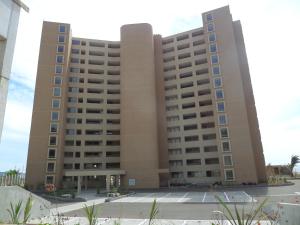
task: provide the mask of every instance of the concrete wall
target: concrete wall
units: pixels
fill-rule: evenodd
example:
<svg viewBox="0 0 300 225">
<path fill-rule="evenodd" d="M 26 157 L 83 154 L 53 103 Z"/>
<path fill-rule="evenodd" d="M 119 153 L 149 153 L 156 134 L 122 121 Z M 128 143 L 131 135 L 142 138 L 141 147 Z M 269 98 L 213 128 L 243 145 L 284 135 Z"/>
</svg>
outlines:
<svg viewBox="0 0 300 225">
<path fill-rule="evenodd" d="M 22 213 L 25 206 L 27 200 L 29 196 L 32 196 L 33 202 L 30 219 L 43 217 L 44 216 L 48 216 L 50 213 L 50 202 L 24 189 L 17 186 L 6 186 L 4 187 L 0 187 L 0 220 L 5 222 L 9 222 L 9 215 L 6 209 L 10 208 L 10 204 L 11 202 L 14 206 L 15 205 L 19 202 L 17 201 L 22 201 Z M 20 218 L 23 218 L 23 214 L 21 214 Z"/>
<path fill-rule="evenodd" d="M 156 95 L 155 80 L 154 49 L 152 29 L 151 25 L 147 24 L 122 25 L 121 32 L 121 115 L 121 168 L 127 172 L 124 178 L 124 185 L 127 186 L 129 179 L 134 179 L 136 184 L 131 187 L 136 188 L 155 188 L 159 187 L 158 167 L 158 149 L 157 126 Z"/>
<path fill-rule="evenodd" d="M 282 225 L 299 225 L 300 223 L 300 204 L 281 203 L 279 203 L 279 209 L 280 215 L 279 224 Z"/>
<path fill-rule="evenodd" d="M 8 87 L 8 81 L 10 76 L 14 50 L 17 32 L 20 11 L 20 7 L 10 0 L 2 0 L 0 3 L 0 141 L 1 137 L 3 125 L 6 103 Z"/>
</svg>

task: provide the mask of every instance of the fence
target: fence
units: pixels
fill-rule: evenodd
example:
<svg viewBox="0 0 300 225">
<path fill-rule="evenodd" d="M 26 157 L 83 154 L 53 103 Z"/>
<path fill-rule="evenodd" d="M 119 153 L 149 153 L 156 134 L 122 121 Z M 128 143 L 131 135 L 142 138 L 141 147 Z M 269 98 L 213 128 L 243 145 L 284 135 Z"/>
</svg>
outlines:
<svg viewBox="0 0 300 225">
<path fill-rule="evenodd" d="M 22 174 L 18 174 L 20 175 L 4 175 L 0 176 L 0 186 L 13 186 L 15 185 L 24 186 L 25 180 L 25 176 Z"/>
</svg>

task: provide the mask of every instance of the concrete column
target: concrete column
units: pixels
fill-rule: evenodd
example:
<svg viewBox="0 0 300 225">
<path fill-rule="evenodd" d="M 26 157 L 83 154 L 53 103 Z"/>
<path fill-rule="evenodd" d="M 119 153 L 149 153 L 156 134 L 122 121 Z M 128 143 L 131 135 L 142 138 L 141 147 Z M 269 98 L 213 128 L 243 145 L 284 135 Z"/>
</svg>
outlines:
<svg viewBox="0 0 300 225">
<path fill-rule="evenodd" d="M 84 179 L 85 190 L 87 190 L 87 176 L 85 176 Z"/>
<path fill-rule="evenodd" d="M 81 176 L 78 176 L 77 185 L 77 194 L 80 194 L 81 192 Z"/>
<path fill-rule="evenodd" d="M 109 192 L 110 190 L 110 175 L 106 175 L 106 191 Z"/>
</svg>

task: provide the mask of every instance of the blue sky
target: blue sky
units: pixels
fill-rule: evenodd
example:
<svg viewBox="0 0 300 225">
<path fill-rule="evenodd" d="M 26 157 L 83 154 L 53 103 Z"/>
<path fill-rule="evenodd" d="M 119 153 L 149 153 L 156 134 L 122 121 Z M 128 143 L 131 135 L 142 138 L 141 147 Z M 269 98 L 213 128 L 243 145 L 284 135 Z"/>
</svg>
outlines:
<svg viewBox="0 0 300 225">
<path fill-rule="evenodd" d="M 0 145 L 0 171 L 5 171 L 13 167 L 25 171 L 36 73 L 38 59 L 42 20 L 71 23 L 73 36 L 112 40 L 119 40 L 119 28 L 122 24 L 145 22 L 152 24 L 154 32 L 165 36 L 202 26 L 200 13 L 229 4 L 234 20 L 241 20 L 243 30 L 258 115 L 266 163 L 277 164 L 287 164 L 292 154 L 300 154 L 300 91 L 299 93 L 300 74 L 298 69 L 300 48 L 299 44 L 300 36 L 299 24 L 300 18 L 300 2 L 296 0 L 254 0 L 250 1 L 230 0 L 193 0 L 179 1 L 175 0 L 155 1 L 132 0 L 124 1 L 118 0 L 112 1 L 80 0 L 23 0 L 30 8 L 30 13 L 21 13 L 10 84 L 8 98 L 4 128 Z"/>
</svg>

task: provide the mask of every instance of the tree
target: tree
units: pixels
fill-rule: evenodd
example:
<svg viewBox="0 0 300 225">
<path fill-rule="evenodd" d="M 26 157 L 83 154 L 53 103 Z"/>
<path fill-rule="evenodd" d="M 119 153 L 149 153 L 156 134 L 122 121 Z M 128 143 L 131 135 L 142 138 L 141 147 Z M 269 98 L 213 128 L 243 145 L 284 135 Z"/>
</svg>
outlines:
<svg viewBox="0 0 300 225">
<path fill-rule="evenodd" d="M 7 172 L 4 174 L 13 176 L 15 175 L 18 175 L 20 173 L 19 170 L 14 169 L 12 170 L 5 171 Z"/>
<path fill-rule="evenodd" d="M 289 164 L 288 165 L 289 168 L 291 173 L 291 176 L 293 176 L 293 172 L 294 168 L 296 165 L 296 164 L 300 163 L 300 159 L 299 156 L 295 155 L 294 154 L 291 158 L 291 163 Z"/>
</svg>

